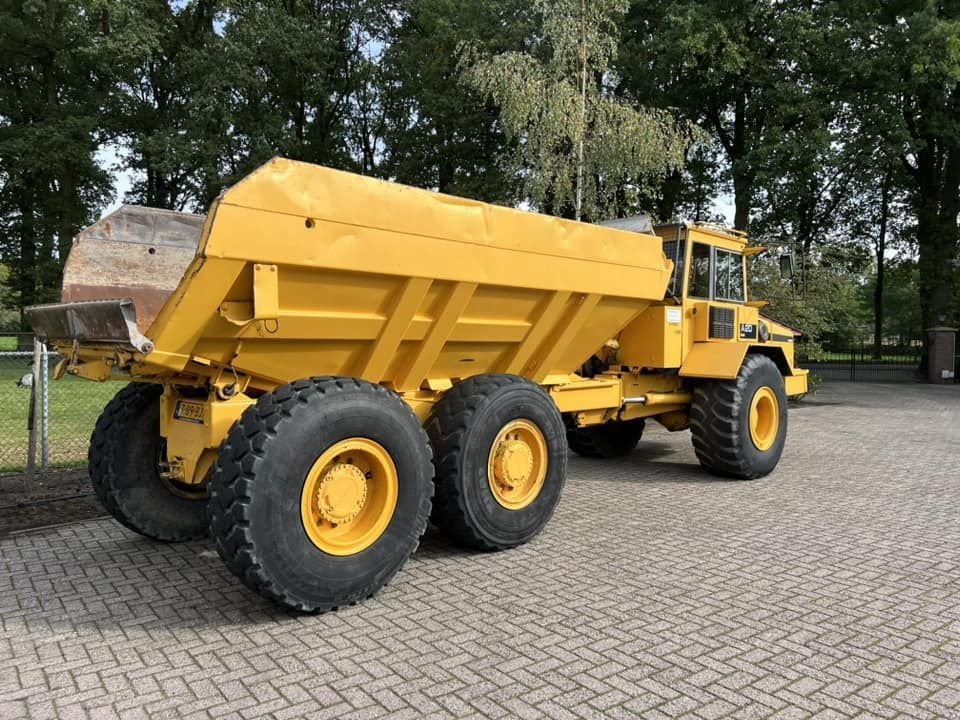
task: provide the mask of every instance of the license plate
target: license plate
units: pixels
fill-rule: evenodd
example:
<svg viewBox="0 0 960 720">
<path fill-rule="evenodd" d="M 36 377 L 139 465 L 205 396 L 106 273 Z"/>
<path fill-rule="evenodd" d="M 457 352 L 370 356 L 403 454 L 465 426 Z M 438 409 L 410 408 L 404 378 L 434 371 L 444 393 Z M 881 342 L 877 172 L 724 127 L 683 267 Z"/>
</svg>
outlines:
<svg viewBox="0 0 960 720">
<path fill-rule="evenodd" d="M 183 401 L 178 401 L 175 407 L 174 418 L 188 422 L 200 424 L 204 424 L 204 410 L 205 406 L 202 404 Z"/>
</svg>

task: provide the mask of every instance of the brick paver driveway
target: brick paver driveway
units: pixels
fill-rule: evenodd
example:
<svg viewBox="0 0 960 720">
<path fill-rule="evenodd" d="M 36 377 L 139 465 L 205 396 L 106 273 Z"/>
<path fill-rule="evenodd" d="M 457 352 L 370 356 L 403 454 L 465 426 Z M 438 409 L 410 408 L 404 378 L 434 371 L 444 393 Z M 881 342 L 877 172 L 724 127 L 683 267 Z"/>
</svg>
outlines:
<svg viewBox="0 0 960 720">
<path fill-rule="evenodd" d="M 791 412 L 787 450 L 776 474 L 754 483 L 720 482 L 698 471 L 687 434 L 672 435 L 653 427 L 635 454 L 619 462 L 572 459 L 565 498 L 547 531 L 528 547 L 500 554 L 467 554 L 431 535 L 390 587 L 363 605 L 318 617 L 286 615 L 244 589 L 225 572 L 208 543 L 168 546 L 151 543 L 104 519 L 12 535 L 0 541 L 0 716 L 311 717 L 673 717 L 863 716 L 960 717 L 960 387 L 834 385 Z"/>
</svg>

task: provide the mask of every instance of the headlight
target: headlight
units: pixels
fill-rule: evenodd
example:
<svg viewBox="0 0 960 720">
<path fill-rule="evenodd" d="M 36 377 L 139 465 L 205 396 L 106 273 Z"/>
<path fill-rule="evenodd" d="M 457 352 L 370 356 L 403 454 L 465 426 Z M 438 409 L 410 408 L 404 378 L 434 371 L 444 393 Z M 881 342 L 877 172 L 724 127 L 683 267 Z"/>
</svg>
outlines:
<svg viewBox="0 0 960 720">
<path fill-rule="evenodd" d="M 760 322 L 758 333 L 760 342 L 767 342 L 770 338 L 770 331 L 768 326 L 766 323 Z"/>
</svg>

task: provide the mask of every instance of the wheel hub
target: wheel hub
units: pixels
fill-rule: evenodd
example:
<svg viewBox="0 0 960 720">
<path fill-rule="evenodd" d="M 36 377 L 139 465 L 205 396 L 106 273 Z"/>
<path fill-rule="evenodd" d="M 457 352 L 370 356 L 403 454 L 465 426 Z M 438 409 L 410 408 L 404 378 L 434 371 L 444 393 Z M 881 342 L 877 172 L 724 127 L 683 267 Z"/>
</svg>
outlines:
<svg viewBox="0 0 960 720">
<path fill-rule="evenodd" d="M 535 501 L 543 485 L 547 471 L 548 455 L 545 437 L 537 425 L 529 419 L 517 419 L 509 422 L 501 428 L 490 447 L 487 471 L 488 484 L 495 500 L 502 506 L 510 510 L 521 510 Z"/>
<path fill-rule="evenodd" d="M 752 399 L 749 411 L 749 428 L 751 440 L 756 448 L 762 452 L 769 450 L 775 443 L 779 430 L 779 407 L 776 395 L 771 388 L 764 386 L 758 389 Z"/>
<path fill-rule="evenodd" d="M 494 477 L 499 484 L 507 489 L 512 489 L 528 480 L 533 469 L 534 459 L 532 450 L 526 442 L 518 439 L 500 441 L 495 451 L 494 462 Z"/>
<path fill-rule="evenodd" d="M 321 551 L 336 556 L 348 556 L 362 552 L 378 541 L 390 523 L 397 505 L 399 492 L 398 472 L 390 453 L 375 440 L 359 437 L 352 437 L 334 443 L 317 458 L 306 474 L 300 500 L 300 512 L 304 531 L 311 542 Z"/>
<path fill-rule="evenodd" d="M 365 474 L 355 465 L 344 463 L 335 463 L 324 475 L 317 489 L 317 508 L 322 518 L 334 524 L 346 523 L 355 519 L 362 509 L 367 498 L 367 486 Z"/>
</svg>

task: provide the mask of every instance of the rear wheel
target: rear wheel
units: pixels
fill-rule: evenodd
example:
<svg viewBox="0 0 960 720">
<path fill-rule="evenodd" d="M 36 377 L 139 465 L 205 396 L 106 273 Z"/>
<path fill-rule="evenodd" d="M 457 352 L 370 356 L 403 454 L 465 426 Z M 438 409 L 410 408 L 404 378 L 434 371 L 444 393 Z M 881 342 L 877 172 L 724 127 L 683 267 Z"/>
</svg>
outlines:
<svg viewBox="0 0 960 720">
<path fill-rule="evenodd" d="M 353 379 L 328 377 L 300 380 L 259 398 L 232 428 L 216 462 L 210 484 L 210 529 L 218 551 L 230 570 L 250 588 L 290 608 L 316 613 L 357 602 L 375 593 L 395 575 L 416 548 L 425 529 L 430 511 L 433 472 L 426 435 L 413 412 L 398 396 L 380 386 Z"/>
<path fill-rule="evenodd" d="M 625 456 L 635 449 L 642 435 L 645 425 L 644 419 L 622 422 L 612 422 L 580 428 L 567 428 L 567 440 L 569 448 L 574 452 L 584 457 L 597 458 L 611 458 Z"/>
<path fill-rule="evenodd" d="M 108 403 L 97 422 L 91 440 L 88 457 L 89 474 L 96 494 L 103 505 L 113 517 L 131 530 L 156 540 L 171 542 L 200 538 L 207 534 L 206 507 L 206 494 L 204 489 L 176 483 L 162 478 L 159 468 L 165 459 L 165 442 L 160 435 L 160 398 L 164 388 L 154 384 L 131 383 L 124 388 Z"/>
<path fill-rule="evenodd" d="M 472 377 L 456 385 L 441 398 L 425 424 L 434 452 L 437 488 L 432 521 L 452 539 L 463 545 L 486 550 L 505 549 L 525 543 L 538 534 L 550 519 L 559 500 L 565 477 L 567 457 L 562 418 L 554 403 L 538 385 L 517 376 L 492 374 Z"/>
<path fill-rule="evenodd" d="M 782 454 L 787 430 L 787 401 L 782 375 L 774 362 L 764 355 L 747 355 L 736 380 L 727 382 L 716 381 L 701 384 L 695 389 L 690 414 L 690 424 L 695 452 L 702 466 L 715 474 L 738 479 L 754 479 L 767 475 L 775 468 Z"/>
</svg>

